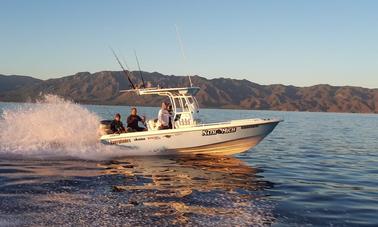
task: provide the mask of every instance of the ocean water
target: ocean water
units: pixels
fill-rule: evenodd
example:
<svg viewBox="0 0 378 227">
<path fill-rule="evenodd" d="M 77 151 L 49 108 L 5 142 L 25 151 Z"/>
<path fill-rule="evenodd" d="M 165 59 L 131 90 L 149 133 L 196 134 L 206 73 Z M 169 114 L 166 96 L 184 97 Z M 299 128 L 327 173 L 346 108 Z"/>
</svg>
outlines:
<svg viewBox="0 0 378 227">
<path fill-rule="evenodd" d="M 111 117 L 117 111 L 125 117 L 130 107 L 113 106 L 77 105 L 49 95 L 44 102 L 33 104 L 0 103 L 0 226 L 118 226 L 172 226 L 192 225 L 199 226 L 258 226 L 265 225 L 288 226 L 378 226 L 378 115 L 362 114 L 286 112 L 237 110 L 201 109 L 203 121 L 213 122 L 252 117 L 276 117 L 284 119 L 271 134 L 252 150 L 238 155 L 226 157 L 196 156 L 167 156 L 145 157 L 142 150 L 137 154 L 111 146 L 98 144 L 96 131 L 98 120 Z M 154 119 L 158 108 L 140 107 L 138 113 Z"/>
</svg>

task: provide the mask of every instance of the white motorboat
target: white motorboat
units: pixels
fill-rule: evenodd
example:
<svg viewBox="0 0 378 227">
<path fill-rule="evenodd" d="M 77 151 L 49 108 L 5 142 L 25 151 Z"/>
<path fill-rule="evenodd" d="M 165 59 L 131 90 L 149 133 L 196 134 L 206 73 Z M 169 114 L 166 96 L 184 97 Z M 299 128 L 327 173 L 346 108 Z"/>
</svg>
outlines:
<svg viewBox="0 0 378 227">
<path fill-rule="evenodd" d="M 127 91 L 134 92 L 138 95 L 155 95 L 168 97 L 172 106 L 173 111 L 172 116 L 173 122 L 172 129 L 159 130 L 156 120 L 150 120 L 146 122 L 147 131 L 116 134 L 108 134 L 109 121 L 104 121 L 102 125 L 102 135 L 99 140 L 104 144 L 123 146 L 130 149 L 143 150 L 144 154 L 154 155 L 173 154 L 195 154 L 218 155 L 229 155 L 244 152 L 255 146 L 265 137 L 270 133 L 281 120 L 277 119 L 264 119 L 256 118 L 252 119 L 234 120 L 216 123 L 202 123 L 199 119 L 199 110 L 198 103 L 195 97 L 200 88 L 198 87 L 184 87 L 182 88 L 146 88 L 129 90 Z"/>
</svg>

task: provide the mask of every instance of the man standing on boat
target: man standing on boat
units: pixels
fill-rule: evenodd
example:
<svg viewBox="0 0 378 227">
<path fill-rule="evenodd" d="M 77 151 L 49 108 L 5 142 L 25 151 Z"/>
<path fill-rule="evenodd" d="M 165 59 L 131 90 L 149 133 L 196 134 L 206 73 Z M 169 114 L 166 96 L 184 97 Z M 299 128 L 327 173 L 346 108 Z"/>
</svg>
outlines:
<svg viewBox="0 0 378 227">
<path fill-rule="evenodd" d="M 171 116 L 169 112 L 168 111 L 168 107 L 169 103 L 165 102 L 163 102 L 160 110 L 159 111 L 158 116 L 159 130 L 170 129 L 169 124 L 171 120 Z"/>
<path fill-rule="evenodd" d="M 172 119 L 173 117 L 173 108 L 171 104 L 169 104 L 167 108 L 167 110 L 170 116 L 169 121 L 169 128 L 172 129 L 173 129 Z"/>
</svg>

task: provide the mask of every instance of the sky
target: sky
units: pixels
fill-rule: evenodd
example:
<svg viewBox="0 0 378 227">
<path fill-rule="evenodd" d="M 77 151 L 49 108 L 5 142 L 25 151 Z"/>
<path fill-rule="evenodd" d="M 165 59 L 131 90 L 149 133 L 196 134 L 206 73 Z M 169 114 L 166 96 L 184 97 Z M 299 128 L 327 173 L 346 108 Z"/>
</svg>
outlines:
<svg viewBox="0 0 378 227">
<path fill-rule="evenodd" d="M 189 1 L 175 0 L 63 0 L 0 0 L 0 74 L 8 74 L 27 75 L 43 79 L 61 77 L 85 71 L 94 72 L 106 70 L 121 70 L 108 47 L 113 48 L 132 70 L 138 70 L 133 51 L 136 50 L 142 70 L 151 72 L 155 71 L 170 75 L 198 75 L 210 78 L 222 77 L 248 80 L 262 84 L 280 84 L 300 86 L 309 86 L 317 84 L 348 85 L 378 88 L 378 0 L 318 0 L 314 1 L 294 0 L 228 0 L 193 0 Z M 182 40 L 185 58 L 183 57 L 176 32 L 176 25 Z"/>
</svg>

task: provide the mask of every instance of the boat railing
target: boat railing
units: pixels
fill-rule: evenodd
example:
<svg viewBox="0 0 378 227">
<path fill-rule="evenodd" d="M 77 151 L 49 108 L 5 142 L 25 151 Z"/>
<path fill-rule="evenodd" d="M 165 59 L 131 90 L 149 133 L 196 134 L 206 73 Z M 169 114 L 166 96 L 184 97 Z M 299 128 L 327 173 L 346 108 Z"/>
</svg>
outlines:
<svg viewBox="0 0 378 227">
<path fill-rule="evenodd" d="M 254 118 L 252 119 L 235 120 L 234 120 L 222 122 L 208 123 L 204 123 L 195 125 L 192 127 L 202 127 L 209 126 L 224 125 L 236 123 L 251 122 L 259 122 L 269 120 L 273 120 L 271 119 L 264 119 L 258 118 Z"/>
</svg>

